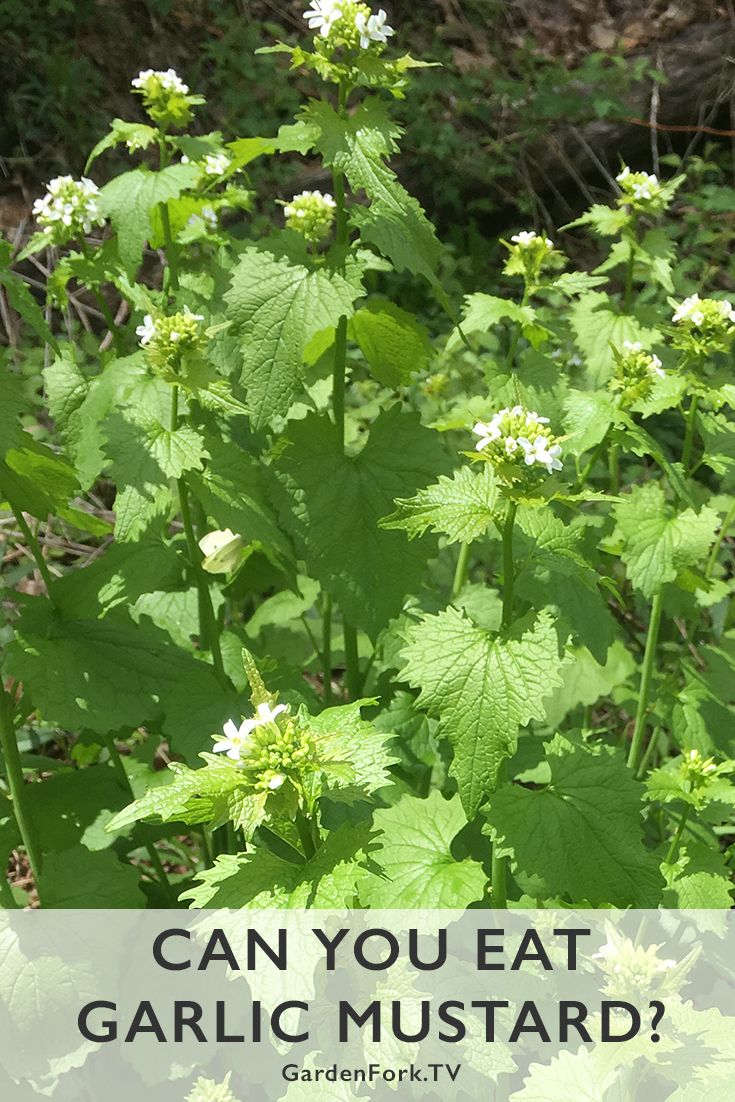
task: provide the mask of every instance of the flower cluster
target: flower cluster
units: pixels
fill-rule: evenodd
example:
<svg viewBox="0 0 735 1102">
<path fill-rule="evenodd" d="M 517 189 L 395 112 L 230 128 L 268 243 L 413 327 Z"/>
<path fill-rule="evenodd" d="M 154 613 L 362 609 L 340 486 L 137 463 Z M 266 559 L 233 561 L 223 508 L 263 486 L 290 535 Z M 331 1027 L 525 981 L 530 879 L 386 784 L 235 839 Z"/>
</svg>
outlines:
<svg viewBox="0 0 735 1102">
<path fill-rule="evenodd" d="M 684 350 L 696 354 L 728 350 L 735 335 L 735 309 L 728 300 L 703 299 L 695 293 L 679 304 L 671 319 L 678 329 L 673 342 Z"/>
<path fill-rule="evenodd" d="M 34 202 L 33 214 L 51 243 L 60 245 L 90 233 L 94 226 L 103 224 L 104 220 L 99 207 L 99 190 L 95 184 L 86 177 L 76 180 L 69 176 L 61 176 L 50 181 L 46 194 Z"/>
<path fill-rule="evenodd" d="M 229 1086 L 232 1073 L 228 1073 L 222 1083 L 217 1083 L 213 1080 L 200 1077 L 195 1082 L 191 1091 L 184 1102 L 237 1102 Z"/>
<path fill-rule="evenodd" d="M 621 351 L 613 348 L 616 370 L 609 384 L 611 390 L 619 391 L 623 405 L 628 405 L 649 397 L 656 379 L 666 377 L 659 357 L 644 350 L 641 343 L 625 340 Z"/>
<path fill-rule="evenodd" d="M 605 993 L 611 995 L 628 992 L 627 999 L 631 994 L 643 999 L 651 992 L 659 988 L 676 964 L 673 959 L 662 959 L 657 955 L 661 945 L 651 945 L 646 948 L 640 945 L 635 945 L 631 940 L 608 927 L 609 940 L 594 956 L 606 976 Z"/>
<path fill-rule="evenodd" d="M 541 467 L 549 474 L 562 469 L 561 457 L 562 448 L 546 427 L 550 420 L 517 404 L 512 409 L 506 408 L 496 413 L 489 422 L 478 422 L 472 431 L 480 437 L 475 450 L 481 453 L 482 458 L 490 462 L 501 479 L 510 484 L 537 482 Z"/>
<path fill-rule="evenodd" d="M 173 367 L 179 364 L 184 355 L 201 351 L 206 340 L 200 324 L 204 319 L 202 315 L 194 314 L 185 306 L 183 312 L 155 318 L 151 315 L 146 315 L 143 324 L 136 328 L 136 334 L 140 339 L 140 346 L 146 349 L 148 359 L 152 366 L 159 368 Z"/>
<path fill-rule="evenodd" d="M 213 153 L 209 153 L 205 155 L 201 162 L 195 162 L 200 169 L 202 174 L 202 179 L 221 177 L 226 173 L 232 163 L 230 157 L 222 151 Z M 185 164 L 192 163 L 190 159 L 185 153 L 181 158 L 181 163 Z"/>
<path fill-rule="evenodd" d="M 634 172 L 626 165 L 616 178 L 622 193 L 619 199 L 619 205 L 628 207 L 636 213 L 643 213 L 654 214 L 663 212 L 668 205 L 669 197 L 666 187 L 658 180 L 657 176 L 644 171 Z"/>
<path fill-rule="evenodd" d="M 255 788 L 262 791 L 276 791 L 282 787 L 290 774 L 296 773 L 315 760 L 315 747 L 313 741 L 290 715 L 289 706 L 262 703 L 257 706 L 255 716 L 245 720 L 239 726 L 230 719 L 224 726 L 222 736 L 213 736 L 215 740 L 214 753 L 225 753 L 228 758 L 252 774 Z"/>
<path fill-rule="evenodd" d="M 303 16 L 311 30 L 323 39 L 331 49 L 344 45 L 351 49 L 368 49 L 375 45 L 382 47 L 395 32 L 387 22 L 387 14 L 382 8 L 376 13 L 372 12 L 368 4 L 362 3 L 357 0 L 311 0 L 310 6 Z"/>
<path fill-rule="evenodd" d="M 335 215 L 336 204 L 331 194 L 314 191 L 304 191 L 294 197 L 284 208 L 286 226 L 298 232 L 310 243 L 317 244 L 326 238 L 331 230 Z"/>
<path fill-rule="evenodd" d="M 133 91 L 142 96 L 145 109 L 152 120 L 158 125 L 165 129 L 170 126 L 185 127 L 191 119 L 192 114 L 191 107 L 203 101 L 201 97 L 190 95 L 189 88 L 172 68 L 165 70 L 144 70 L 131 82 Z"/>
<path fill-rule="evenodd" d="M 547 237 L 538 234 L 534 231 L 521 231 L 511 237 L 510 242 L 503 242 L 509 251 L 509 256 L 504 267 L 504 272 L 509 275 L 521 275 L 528 283 L 532 284 L 537 281 L 542 271 L 552 265 L 559 259 L 560 255 L 555 249 L 552 241 Z"/>
</svg>

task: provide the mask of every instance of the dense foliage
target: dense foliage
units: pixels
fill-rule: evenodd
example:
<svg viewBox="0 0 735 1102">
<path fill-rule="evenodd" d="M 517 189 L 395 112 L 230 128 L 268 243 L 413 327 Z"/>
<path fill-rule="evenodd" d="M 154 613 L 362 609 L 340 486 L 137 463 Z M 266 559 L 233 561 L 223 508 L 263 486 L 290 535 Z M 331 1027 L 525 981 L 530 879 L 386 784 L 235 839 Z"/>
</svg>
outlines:
<svg viewBox="0 0 735 1102">
<path fill-rule="evenodd" d="M 132 83 L 149 121 L 116 120 L 91 153 L 84 178 L 58 177 L 35 206 L 37 229 L 20 256 L 54 256 L 48 303 L 61 312 L 80 287 L 95 299 L 106 330 L 102 342 L 71 327 L 62 340 L 5 254 L 0 279 L 10 304 L 44 345 L 43 408 L 19 347 L 8 351 L 1 381 L 0 494 L 27 558 L 6 575 L 11 584 L 36 570 L 42 585 L 8 588 L 1 717 L 6 795 L 0 832 L 2 859 L 23 843 L 44 906 L 296 906 L 447 907 L 523 905 L 729 907 L 731 899 L 731 710 L 735 693 L 731 558 L 735 308 L 702 282 L 707 267 L 677 257 L 682 228 L 668 214 L 684 182 L 621 167 L 615 196 L 566 228 L 603 254 L 593 271 L 574 270 L 555 241 L 529 230 L 503 241 L 505 295 L 474 292 L 460 306 L 444 283 L 444 253 L 433 226 L 390 168 L 402 135 L 392 113 L 420 62 L 395 52 L 386 16 L 355 0 L 314 0 L 307 14 L 309 43 L 268 47 L 312 80 L 315 93 L 273 137 L 192 136 L 189 127 L 202 102 L 172 69 L 143 71 Z M 274 210 L 270 232 L 249 240 L 228 232 L 229 218 L 254 203 L 246 166 L 280 154 L 318 160 L 332 179 L 331 192 L 305 191 Z M 72 568 L 39 543 L 39 527 L 87 551 L 84 568 Z M 130 155 L 130 167 L 98 189 L 89 176 L 112 148 Z M 423 286 L 431 308 L 420 318 L 387 295 L 412 281 Z M 114 498 L 114 526 L 94 504 Z M 110 287 L 130 308 L 112 317 Z M 166 258 L 159 286 L 152 251 Z"/>
</svg>

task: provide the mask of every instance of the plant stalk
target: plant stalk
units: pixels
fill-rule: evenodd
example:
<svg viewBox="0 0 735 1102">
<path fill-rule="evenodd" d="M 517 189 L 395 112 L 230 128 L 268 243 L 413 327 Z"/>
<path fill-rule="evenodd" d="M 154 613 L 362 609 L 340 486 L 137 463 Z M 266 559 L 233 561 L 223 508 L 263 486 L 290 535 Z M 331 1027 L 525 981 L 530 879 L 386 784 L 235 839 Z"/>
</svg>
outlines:
<svg viewBox="0 0 735 1102">
<path fill-rule="evenodd" d="M 47 590 L 47 594 L 52 604 L 56 605 L 53 589 L 53 579 L 36 537 L 27 522 L 21 509 L 16 506 L 9 495 L 5 493 L 5 498 L 14 516 L 16 522 L 25 540 Z"/>
<path fill-rule="evenodd" d="M 349 694 L 351 701 L 359 698 L 361 690 L 361 681 L 357 637 L 357 631 L 354 626 L 344 623 L 343 628 L 346 670 L 346 680 Z"/>
<path fill-rule="evenodd" d="M 682 465 L 686 474 L 689 472 L 697 422 L 697 415 L 699 400 L 698 396 L 694 395 L 690 402 L 687 414 L 685 436 L 682 453 L 681 460 Z"/>
<path fill-rule="evenodd" d="M 517 511 L 517 504 L 514 500 L 509 502 L 503 530 L 503 590 L 502 613 L 502 628 L 508 628 L 512 622 L 513 616 L 514 592 L 513 528 Z"/>
<path fill-rule="evenodd" d="M 491 865 L 492 904 L 495 909 L 507 909 L 506 873 L 506 858 L 498 854 L 498 844 L 496 841 L 493 845 Z"/>
<path fill-rule="evenodd" d="M 730 527 L 735 519 L 735 502 L 734 502 L 723 520 L 716 538 L 711 550 L 705 572 L 705 577 L 708 581 L 711 577 L 719 555 L 720 550 Z"/>
<path fill-rule="evenodd" d="M 168 904 L 173 907 L 177 906 L 177 901 L 174 891 L 163 866 L 158 853 L 153 843 L 145 843 L 146 850 Z M 110 734 L 106 734 L 103 738 L 113 766 L 122 786 L 129 794 L 131 799 L 135 799 L 135 794 L 120 754 L 115 743 L 114 737 Z"/>
<path fill-rule="evenodd" d="M 41 885 L 42 859 L 40 845 L 33 820 L 26 802 L 26 794 L 14 717 L 14 699 L 12 693 L 6 690 L 0 678 L 0 745 L 5 761 L 7 778 L 15 816 L 34 879 L 40 902 L 42 902 L 42 889 Z"/>
<path fill-rule="evenodd" d="M 323 592 L 322 631 L 323 684 L 323 693 L 325 704 L 329 705 L 332 701 L 332 648 L 331 643 L 332 629 L 332 604 L 331 595 Z"/>
<path fill-rule="evenodd" d="M 677 855 L 682 835 L 688 819 L 690 808 L 686 805 L 681 815 L 677 830 L 671 841 L 665 860 L 665 864 L 671 864 Z"/>
<path fill-rule="evenodd" d="M 463 588 L 467 580 L 470 554 L 470 543 L 461 543 L 453 581 L 451 596 L 452 600 L 456 599 Z"/>
<path fill-rule="evenodd" d="M 655 657 L 663 609 L 663 586 L 653 599 L 644 655 L 638 704 L 633 734 L 627 764 L 635 773 L 638 769 L 646 724 L 646 717 L 655 662 Z"/>
</svg>

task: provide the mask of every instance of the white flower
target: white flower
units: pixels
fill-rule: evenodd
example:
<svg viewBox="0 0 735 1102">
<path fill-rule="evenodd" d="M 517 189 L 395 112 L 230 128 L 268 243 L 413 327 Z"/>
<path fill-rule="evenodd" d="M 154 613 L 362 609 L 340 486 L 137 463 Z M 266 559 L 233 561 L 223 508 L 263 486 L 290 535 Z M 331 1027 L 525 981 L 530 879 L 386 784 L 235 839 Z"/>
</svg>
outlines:
<svg viewBox="0 0 735 1102">
<path fill-rule="evenodd" d="M 156 327 L 151 315 L 145 315 L 143 324 L 136 327 L 136 334 L 140 339 L 140 345 L 145 346 L 156 336 Z"/>
<path fill-rule="evenodd" d="M 649 358 L 648 369 L 652 375 L 654 374 L 661 378 L 665 378 L 665 372 L 663 369 L 661 360 L 657 355 L 653 354 Z"/>
<path fill-rule="evenodd" d="M 527 411 L 525 419 L 526 425 L 530 426 L 536 424 L 549 424 L 551 420 L 547 417 L 540 416 L 534 411 Z M 522 407 L 516 406 L 512 412 L 517 415 L 522 413 Z"/>
<path fill-rule="evenodd" d="M 642 351 L 642 345 L 640 341 L 632 342 L 628 340 L 624 340 L 623 347 L 626 352 L 632 353 L 636 353 Z"/>
<path fill-rule="evenodd" d="M 499 424 L 502 419 L 508 412 L 507 408 L 494 415 L 490 422 L 477 422 L 472 431 L 481 438 L 476 445 L 476 451 L 482 451 L 490 443 L 498 439 L 501 435 L 501 430 Z"/>
<path fill-rule="evenodd" d="M 363 12 L 358 12 L 355 17 L 355 25 L 360 35 L 360 47 L 367 50 L 371 42 L 387 43 L 388 38 L 395 34 L 394 29 L 386 23 L 387 13 L 381 8 L 377 14 L 373 13 L 367 19 Z"/>
<path fill-rule="evenodd" d="M 524 463 L 529 466 L 535 463 L 545 466 L 549 474 L 562 469 L 562 464 L 559 458 L 563 452 L 558 443 L 549 447 L 548 437 L 539 436 L 532 442 L 524 437 L 519 437 L 517 442 L 524 451 Z"/>
<path fill-rule="evenodd" d="M 282 774 L 276 774 L 269 780 L 268 784 L 268 788 L 273 791 L 277 790 L 285 783 L 286 777 Z"/>
<path fill-rule="evenodd" d="M 341 15 L 342 0 L 311 0 L 310 8 L 302 16 L 307 22 L 309 29 L 318 33 L 325 37 L 329 34 L 332 25 Z"/>
<path fill-rule="evenodd" d="M 631 174 L 630 167 L 626 165 L 622 170 L 616 177 L 616 181 L 619 183 L 623 183 Z"/>
<path fill-rule="evenodd" d="M 701 301 L 697 292 L 683 301 L 679 306 L 673 316 L 673 322 L 677 323 L 687 319 L 697 326 L 701 325 L 704 319 L 704 315 L 699 307 Z"/>
<path fill-rule="evenodd" d="M 103 224 L 104 220 L 101 214 L 98 200 L 99 188 L 86 176 L 76 181 L 70 174 L 52 179 L 49 183 L 46 194 L 33 202 L 32 213 L 47 234 L 54 236 L 60 242 L 75 234 L 90 233 L 93 226 Z"/>
<path fill-rule="evenodd" d="M 511 242 L 517 245 L 523 249 L 528 247 L 534 244 L 538 241 L 542 241 L 549 249 L 553 249 L 553 242 L 548 238 L 542 238 L 534 231 L 521 231 L 511 237 Z"/>
<path fill-rule="evenodd" d="M 226 172 L 232 161 L 224 152 L 212 153 L 206 155 L 202 164 L 203 171 L 206 175 L 215 176 L 221 176 Z"/>
<path fill-rule="evenodd" d="M 245 720 L 238 727 L 232 720 L 228 720 L 223 727 L 224 737 L 216 737 L 213 753 L 226 753 L 227 757 L 234 761 L 240 761 L 243 753 L 251 740 L 252 732 L 257 728 L 265 725 L 274 722 L 278 715 L 289 710 L 287 705 L 278 705 L 273 708 L 265 702 L 257 705 L 256 716 Z"/>
<path fill-rule="evenodd" d="M 152 84 L 158 85 L 162 91 L 187 95 L 190 88 L 184 83 L 173 69 L 169 67 L 166 71 L 148 69 L 140 72 L 137 78 L 132 80 L 132 87 L 143 90 L 149 94 L 153 91 Z"/>
<path fill-rule="evenodd" d="M 505 439 L 505 450 L 509 455 L 513 455 L 516 451 L 519 445 L 517 440 L 514 437 L 510 436 Z"/>
</svg>

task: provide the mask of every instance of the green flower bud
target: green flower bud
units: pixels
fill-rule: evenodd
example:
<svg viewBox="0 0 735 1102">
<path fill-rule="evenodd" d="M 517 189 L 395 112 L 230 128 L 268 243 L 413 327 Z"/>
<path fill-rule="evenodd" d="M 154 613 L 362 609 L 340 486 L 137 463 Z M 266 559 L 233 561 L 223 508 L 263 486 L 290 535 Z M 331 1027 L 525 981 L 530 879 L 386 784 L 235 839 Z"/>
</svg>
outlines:
<svg viewBox="0 0 735 1102">
<path fill-rule="evenodd" d="M 301 234 L 309 243 L 318 244 L 329 235 L 335 218 L 336 204 L 331 194 L 314 191 L 305 191 L 294 197 L 284 208 L 284 214 L 287 227 Z"/>
</svg>

